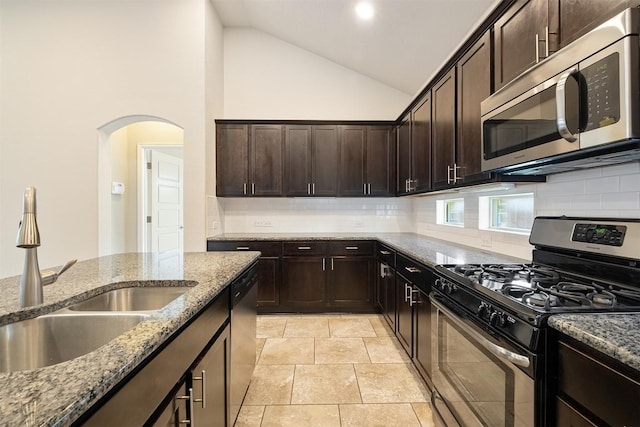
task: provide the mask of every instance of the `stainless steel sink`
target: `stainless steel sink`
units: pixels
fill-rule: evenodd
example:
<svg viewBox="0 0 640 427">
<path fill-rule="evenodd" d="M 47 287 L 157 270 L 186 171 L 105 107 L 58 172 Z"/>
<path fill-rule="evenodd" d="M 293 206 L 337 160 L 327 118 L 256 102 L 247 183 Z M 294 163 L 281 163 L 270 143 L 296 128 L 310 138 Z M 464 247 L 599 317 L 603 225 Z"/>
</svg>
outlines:
<svg viewBox="0 0 640 427">
<path fill-rule="evenodd" d="M 0 372 L 9 372 L 34 369 L 52 365 L 73 359 L 93 351 L 134 327 L 150 315 L 142 313 L 57 313 L 17 322 L 0 327 Z"/>
<path fill-rule="evenodd" d="M 191 287 L 129 287 L 108 291 L 68 307 L 69 310 L 76 311 L 138 311 L 155 310 L 160 309 L 185 293 Z"/>
</svg>

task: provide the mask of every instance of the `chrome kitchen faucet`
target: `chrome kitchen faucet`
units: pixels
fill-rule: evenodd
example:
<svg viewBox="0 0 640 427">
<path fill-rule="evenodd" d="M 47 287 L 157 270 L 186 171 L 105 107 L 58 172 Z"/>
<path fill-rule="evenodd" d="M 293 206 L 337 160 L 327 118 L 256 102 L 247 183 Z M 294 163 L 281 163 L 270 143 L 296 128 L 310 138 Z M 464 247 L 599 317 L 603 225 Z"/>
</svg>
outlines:
<svg viewBox="0 0 640 427">
<path fill-rule="evenodd" d="M 27 187 L 24 193 L 24 200 L 22 218 L 20 222 L 16 243 L 17 247 L 26 248 L 25 260 L 22 275 L 20 279 L 19 290 L 19 303 L 21 308 L 23 308 L 43 303 L 43 286 L 54 283 L 62 273 L 72 266 L 78 260 L 74 259 L 66 262 L 57 273 L 49 270 L 42 272 L 39 269 L 37 254 L 37 247 L 40 246 L 40 237 L 36 219 L 36 189 L 33 187 Z"/>
</svg>

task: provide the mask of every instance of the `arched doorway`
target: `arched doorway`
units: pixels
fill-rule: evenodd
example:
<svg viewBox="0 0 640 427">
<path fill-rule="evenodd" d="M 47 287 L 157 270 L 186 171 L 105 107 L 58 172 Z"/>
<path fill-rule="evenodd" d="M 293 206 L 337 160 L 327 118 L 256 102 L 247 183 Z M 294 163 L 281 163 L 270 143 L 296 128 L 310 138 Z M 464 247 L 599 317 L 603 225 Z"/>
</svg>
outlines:
<svg viewBox="0 0 640 427">
<path fill-rule="evenodd" d="M 108 123 L 98 129 L 99 159 L 98 164 L 99 256 L 125 252 L 147 252 L 182 251 L 183 241 L 183 168 L 182 161 L 183 129 L 170 121 L 156 117 L 139 115 L 123 117 Z"/>
</svg>

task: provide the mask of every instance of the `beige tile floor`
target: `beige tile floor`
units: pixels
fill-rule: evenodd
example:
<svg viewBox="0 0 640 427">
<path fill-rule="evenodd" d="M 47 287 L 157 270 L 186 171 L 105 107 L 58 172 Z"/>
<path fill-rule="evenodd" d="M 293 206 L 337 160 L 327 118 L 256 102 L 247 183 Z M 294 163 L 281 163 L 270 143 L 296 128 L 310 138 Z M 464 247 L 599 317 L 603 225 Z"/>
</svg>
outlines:
<svg viewBox="0 0 640 427">
<path fill-rule="evenodd" d="M 235 427 L 272 426 L 311 426 L 315 427 L 350 426 L 433 426 L 428 390 L 398 342 L 382 317 L 375 315 L 258 315 L 258 362 Z"/>
</svg>

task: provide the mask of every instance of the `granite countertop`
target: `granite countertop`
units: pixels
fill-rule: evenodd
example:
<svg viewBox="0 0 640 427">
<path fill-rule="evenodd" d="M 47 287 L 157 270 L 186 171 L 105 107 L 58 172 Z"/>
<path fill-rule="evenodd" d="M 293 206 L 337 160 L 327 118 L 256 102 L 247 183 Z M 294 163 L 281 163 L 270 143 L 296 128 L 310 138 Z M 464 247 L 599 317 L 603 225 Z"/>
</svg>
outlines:
<svg viewBox="0 0 640 427">
<path fill-rule="evenodd" d="M 591 314 L 562 314 L 550 316 L 547 323 L 553 328 L 627 365 L 636 370 L 640 371 L 640 313 L 595 313 Z"/>
<path fill-rule="evenodd" d="M 34 370 L 0 373 L 0 387 L 3 391 L 0 401 L 0 426 L 65 426 L 70 424 L 94 404 L 185 323 L 203 308 L 259 256 L 259 252 L 206 252 L 177 254 L 171 256 L 148 254 L 121 254 L 79 262 L 61 276 L 56 283 L 44 288 L 44 304 L 21 310 L 18 304 L 18 276 L 0 280 L 0 325 L 48 313 L 107 290 L 131 286 L 194 286 L 190 290 L 160 310 L 152 312 L 149 317 L 127 332 L 94 351 L 66 362 Z"/>
<path fill-rule="evenodd" d="M 467 246 L 452 243 L 439 239 L 427 237 L 413 233 L 276 233 L 260 233 L 256 234 L 242 233 L 228 233 L 220 235 L 209 237 L 208 241 L 242 240 L 251 241 L 288 240 L 292 241 L 299 240 L 376 240 L 405 254 L 429 266 L 433 266 L 441 264 L 491 263 L 524 263 L 529 261 Z"/>
</svg>

